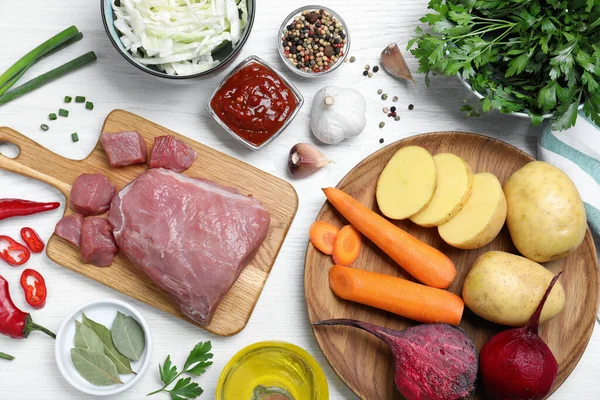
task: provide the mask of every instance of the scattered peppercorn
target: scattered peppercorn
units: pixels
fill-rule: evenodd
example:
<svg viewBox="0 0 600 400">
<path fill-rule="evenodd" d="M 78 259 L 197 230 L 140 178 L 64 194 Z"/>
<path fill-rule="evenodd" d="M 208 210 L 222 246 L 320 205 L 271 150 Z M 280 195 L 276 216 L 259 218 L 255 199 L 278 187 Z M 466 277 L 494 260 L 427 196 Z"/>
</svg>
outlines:
<svg viewBox="0 0 600 400">
<path fill-rule="evenodd" d="M 394 121 L 398 121 L 402 118 L 400 116 L 396 116 L 394 119 L 396 120 Z"/>
<path fill-rule="evenodd" d="M 409 110 L 413 110 L 414 109 L 414 105 L 413 104 L 409 104 L 408 109 Z"/>
<path fill-rule="evenodd" d="M 397 116 L 396 112 L 391 112 L 391 117 L 395 117 L 394 118 Z"/>
<path fill-rule="evenodd" d="M 388 96 L 388 95 L 384 93 L 383 95 L 382 93 L 381 99 L 383 100 L 387 100 Z"/>
<path fill-rule="evenodd" d="M 382 109 L 383 113 L 386 113 L 386 115 L 389 111 L 390 110 L 386 107 L 385 107 Z"/>
<path fill-rule="evenodd" d="M 385 122 L 381 121 L 379 124 L 379 128 L 383 128 L 385 126 Z"/>
<path fill-rule="evenodd" d="M 380 138 L 379 141 L 379 143 L 384 143 L 384 139 L 382 138 Z"/>
<path fill-rule="evenodd" d="M 392 113 L 388 113 L 387 115 L 388 117 L 392 117 Z"/>
<path fill-rule="evenodd" d="M 383 90 L 382 89 L 378 89 L 377 94 L 381 95 L 383 92 Z"/>
<path fill-rule="evenodd" d="M 396 111 L 396 107 L 394 106 L 393 105 L 390 109 L 391 112 L 395 112 Z"/>
<path fill-rule="evenodd" d="M 369 71 L 368 76 L 370 79 L 373 75 L 373 73 L 371 72 L 370 73 Z"/>
<path fill-rule="evenodd" d="M 393 102 L 397 102 L 398 100 L 398 96 L 394 96 L 392 100 Z"/>
<path fill-rule="evenodd" d="M 368 71 L 366 70 L 364 71 L 363 72 L 363 76 L 367 76 L 368 75 Z"/>
<path fill-rule="evenodd" d="M 43 131 L 47 131 L 49 130 L 49 126 L 45 124 L 41 124 L 40 127 Z"/>
<path fill-rule="evenodd" d="M 357 59 L 353 56 L 351 56 L 349 60 L 351 63 L 354 63 L 356 60 Z"/>
<path fill-rule="evenodd" d="M 376 73 L 379 71 L 379 67 L 378 66 L 374 66 L 373 68 L 373 72 Z"/>
<path fill-rule="evenodd" d="M 364 68 L 364 69 L 368 71 L 370 69 L 370 65 L 366 64 Z"/>
<path fill-rule="evenodd" d="M 317 10 L 306 10 L 297 16 L 287 25 L 282 34 L 281 40 L 284 54 L 287 61 L 301 71 L 311 73 L 319 73 L 328 71 L 337 63 L 344 60 L 344 53 L 347 43 L 345 29 L 341 22 L 329 12 L 322 9 Z M 354 62 L 356 57 L 351 57 L 349 62 Z"/>
</svg>

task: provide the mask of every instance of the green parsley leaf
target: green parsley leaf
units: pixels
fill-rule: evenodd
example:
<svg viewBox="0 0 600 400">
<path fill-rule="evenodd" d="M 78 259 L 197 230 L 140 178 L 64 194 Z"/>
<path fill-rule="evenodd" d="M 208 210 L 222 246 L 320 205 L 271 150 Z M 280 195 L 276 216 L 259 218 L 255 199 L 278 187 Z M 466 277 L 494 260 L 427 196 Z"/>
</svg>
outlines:
<svg viewBox="0 0 600 400">
<path fill-rule="evenodd" d="M 172 390 L 166 391 L 169 392 L 172 400 L 181 400 L 194 399 L 201 395 L 203 391 L 196 382 L 191 382 L 191 378 L 183 378 L 178 381 Z"/>
<path fill-rule="evenodd" d="M 159 369 L 161 381 L 167 385 L 174 381 L 178 375 L 177 366 L 172 365 L 170 355 L 168 355 L 162 367 L 159 363 Z"/>
</svg>

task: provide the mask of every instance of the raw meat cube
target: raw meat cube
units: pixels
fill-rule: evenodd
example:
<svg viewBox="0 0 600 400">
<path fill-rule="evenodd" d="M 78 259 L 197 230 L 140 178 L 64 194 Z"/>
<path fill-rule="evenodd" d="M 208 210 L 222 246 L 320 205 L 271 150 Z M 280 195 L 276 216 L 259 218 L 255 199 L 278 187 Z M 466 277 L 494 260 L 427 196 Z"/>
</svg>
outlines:
<svg viewBox="0 0 600 400">
<path fill-rule="evenodd" d="M 150 168 L 164 168 L 172 170 L 176 172 L 182 172 L 187 169 L 193 164 L 197 157 L 197 153 L 185 143 L 171 136 L 160 136 L 155 138 L 151 153 L 149 164 Z"/>
<path fill-rule="evenodd" d="M 89 217 L 84 220 L 81 229 L 81 253 L 83 261 L 88 264 L 92 264 L 99 267 L 111 266 L 113 260 L 113 256 L 117 253 L 118 249 L 115 243 L 112 233 L 113 228 L 106 218 L 99 217 Z"/>
<path fill-rule="evenodd" d="M 115 133 L 101 133 L 101 141 L 110 165 L 114 168 L 126 166 L 134 164 L 145 163 L 147 159 L 147 147 L 143 138 L 139 132 L 135 131 L 127 131 Z"/>
<path fill-rule="evenodd" d="M 103 174 L 81 174 L 75 181 L 71 190 L 70 199 L 72 205 L 75 211 L 85 216 L 103 214 L 109 207 L 116 190 L 115 186 Z"/>
<path fill-rule="evenodd" d="M 63 217 L 57 224 L 54 231 L 58 236 L 68 241 L 77 247 L 80 247 L 81 239 L 81 229 L 84 218 L 81 214 L 72 214 Z"/>
</svg>

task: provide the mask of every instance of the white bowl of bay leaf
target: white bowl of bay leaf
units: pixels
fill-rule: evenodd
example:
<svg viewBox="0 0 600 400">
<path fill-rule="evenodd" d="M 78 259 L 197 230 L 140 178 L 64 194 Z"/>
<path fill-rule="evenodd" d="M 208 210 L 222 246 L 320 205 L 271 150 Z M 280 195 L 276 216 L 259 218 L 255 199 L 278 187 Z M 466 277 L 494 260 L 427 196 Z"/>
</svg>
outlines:
<svg viewBox="0 0 600 400">
<path fill-rule="evenodd" d="M 55 354 L 57 365 L 64 378 L 74 387 L 82 392 L 97 396 L 107 396 L 123 392 L 135 384 L 145 372 L 151 360 L 152 348 L 152 341 L 149 328 L 145 320 L 139 312 L 127 303 L 114 299 L 103 299 L 89 302 L 80 306 L 68 315 L 57 332 Z"/>
</svg>

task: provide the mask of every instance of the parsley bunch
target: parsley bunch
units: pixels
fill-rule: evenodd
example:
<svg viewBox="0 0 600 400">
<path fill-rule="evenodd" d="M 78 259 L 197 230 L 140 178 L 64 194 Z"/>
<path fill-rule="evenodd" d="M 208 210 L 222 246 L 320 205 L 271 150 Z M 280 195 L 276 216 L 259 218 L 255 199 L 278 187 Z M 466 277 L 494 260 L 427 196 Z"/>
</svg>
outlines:
<svg viewBox="0 0 600 400">
<path fill-rule="evenodd" d="M 495 109 L 503 113 L 526 112 L 537 126 L 543 119 L 542 114 L 553 113 L 553 129 L 563 130 L 575 125 L 579 106 L 583 104 L 584 114 L 600 126 L 600 0 L 431 0 L 428 7 L 436 12 L 425 15 L 420 21 L 433 27 L 428 33 L 417 27 L 417 36 L 409 42 L 408 47 L 419 62 L 419 72 L 426 73 L 426 82 L 429 86 L 429 74 L 459 75 L 469 82 L 473 89 L 484 96 L 477 108 L 466 104 L 462 109 L 473 115 Z"/>
</svg>

